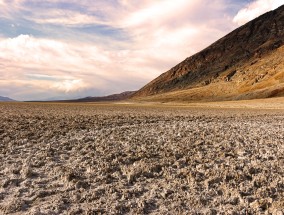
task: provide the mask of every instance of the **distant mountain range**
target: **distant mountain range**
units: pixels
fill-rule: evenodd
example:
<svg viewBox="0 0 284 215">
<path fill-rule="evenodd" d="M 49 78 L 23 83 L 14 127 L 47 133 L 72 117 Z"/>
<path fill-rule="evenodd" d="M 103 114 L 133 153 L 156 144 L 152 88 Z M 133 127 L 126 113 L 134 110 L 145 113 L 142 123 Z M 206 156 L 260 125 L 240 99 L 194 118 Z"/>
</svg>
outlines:
<svg viewBox="0 0 284 215">
<path fill-rule="evenodd" d="M 129 99 L 136 91 L 127 91 L 122 93 L 109 95 L 108 96 L 96 97 L 88 97 L 72 100 L 65 100 L 62 102 L 104 102 L 117 101 Z"/>
<path fill-rule="evenodd" d="M 132 96 L 132 100 L 155 101 L 169 102 L 174 101 L 207 101 L 228 100 L 251 99 L 284 96 L 284 5 L 277 9 L 267 13 L 242 26 L 219 40 L 200 52 L 186 59 L 168 71 L 164 73 L 146 85 Z"/>
<path fill-rule="evenodd" d="M 0 96 L 0 102 L 3 102 L 16 101 L 12 99 L 7 97 Z"/>
</svg>

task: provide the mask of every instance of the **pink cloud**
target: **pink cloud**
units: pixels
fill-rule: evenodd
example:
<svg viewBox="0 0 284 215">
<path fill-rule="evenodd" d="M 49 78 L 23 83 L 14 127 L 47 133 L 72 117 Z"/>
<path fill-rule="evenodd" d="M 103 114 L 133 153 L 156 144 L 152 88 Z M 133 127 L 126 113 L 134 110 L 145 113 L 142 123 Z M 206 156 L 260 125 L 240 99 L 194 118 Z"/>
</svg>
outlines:
<svg viewBox="0 0 284 215">
<path fill-rule="evenodd" d="M 284 1 L 282 0 L 256 0 L 246 5 L 245 8 L 241 9 L 238 13 L 234 18 L 233 21 L 239 25 L 242 25 L 250 21 L 266 12 L 273 10 L 284 4 Z"/>
</svg>

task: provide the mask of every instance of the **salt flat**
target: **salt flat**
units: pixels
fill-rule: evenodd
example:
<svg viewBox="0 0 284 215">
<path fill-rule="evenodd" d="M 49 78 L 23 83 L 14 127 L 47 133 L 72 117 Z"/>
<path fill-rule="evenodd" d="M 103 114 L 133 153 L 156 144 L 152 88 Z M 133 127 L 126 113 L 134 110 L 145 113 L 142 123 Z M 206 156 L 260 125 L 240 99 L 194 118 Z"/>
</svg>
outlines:
<svg viewBox="0 0 284 215">
<path fill-rule="evenodd" d="M 249 103 L 244 102 L 184 104 L 79 104 L 25 103 L 0 103 L 0 214 L 178 214 L 284 214 L 284 127 L 283 122 L 284 114 L 282 99 L 275 99 Z"/>
</svg>

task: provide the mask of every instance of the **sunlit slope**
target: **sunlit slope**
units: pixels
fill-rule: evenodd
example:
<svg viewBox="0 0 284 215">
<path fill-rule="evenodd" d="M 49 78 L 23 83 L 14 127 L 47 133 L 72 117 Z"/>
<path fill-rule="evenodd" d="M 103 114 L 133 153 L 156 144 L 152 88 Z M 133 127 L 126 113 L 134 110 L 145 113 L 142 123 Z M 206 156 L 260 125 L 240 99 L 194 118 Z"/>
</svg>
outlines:
<svg viewBox="0 0 284 215">
<path fill-rule="evenodd" d="M 188 58 L 167 72 L 163 74 L 139 90 L 133 97 L 134 100 L 169 101 L 187 101 L 206 100 L 206 101 L 263 98 L 279 96 L 283 96 L 284 60 L 283 62 L 284 46 L 284 5 L 276 10 L 265 14 L 237 29 L 202 51 Z"/>
<path fill-rule="evenodd" d="M 202 85 L 189 89 L 176 90 L 171 92 L 163 93 L 145 97 L 135 98 L 135 100 L 143 100 L 167 102 L 174 101 L 190 101 L 203 100 L 207 101 L 222 100 L 231 100 L 248 99 L 265 98 L 281 96 L 284 96 L 284 45 L 276 50 L 259 59 L 254 58 L 242 65 L 225 71 L 217 78 L 207 85 Z"/>
</svg>

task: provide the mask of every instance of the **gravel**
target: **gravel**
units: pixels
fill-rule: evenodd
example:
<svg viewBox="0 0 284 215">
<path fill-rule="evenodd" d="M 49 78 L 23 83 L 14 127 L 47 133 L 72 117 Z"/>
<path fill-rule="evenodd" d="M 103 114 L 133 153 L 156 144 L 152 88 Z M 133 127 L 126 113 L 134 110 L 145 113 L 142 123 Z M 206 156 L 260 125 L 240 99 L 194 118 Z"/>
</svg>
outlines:
<svg viewBox="0 0 284 215">
<path fill-rule="evenodd" d="M 179 214 L 275 214 L 280 215 L 284 213 L 284 139 L 283 110 L 216 109 L 176 107 L 120 105 L 15 103 L 0 103 L 0 214 Z"/>
</svg>

